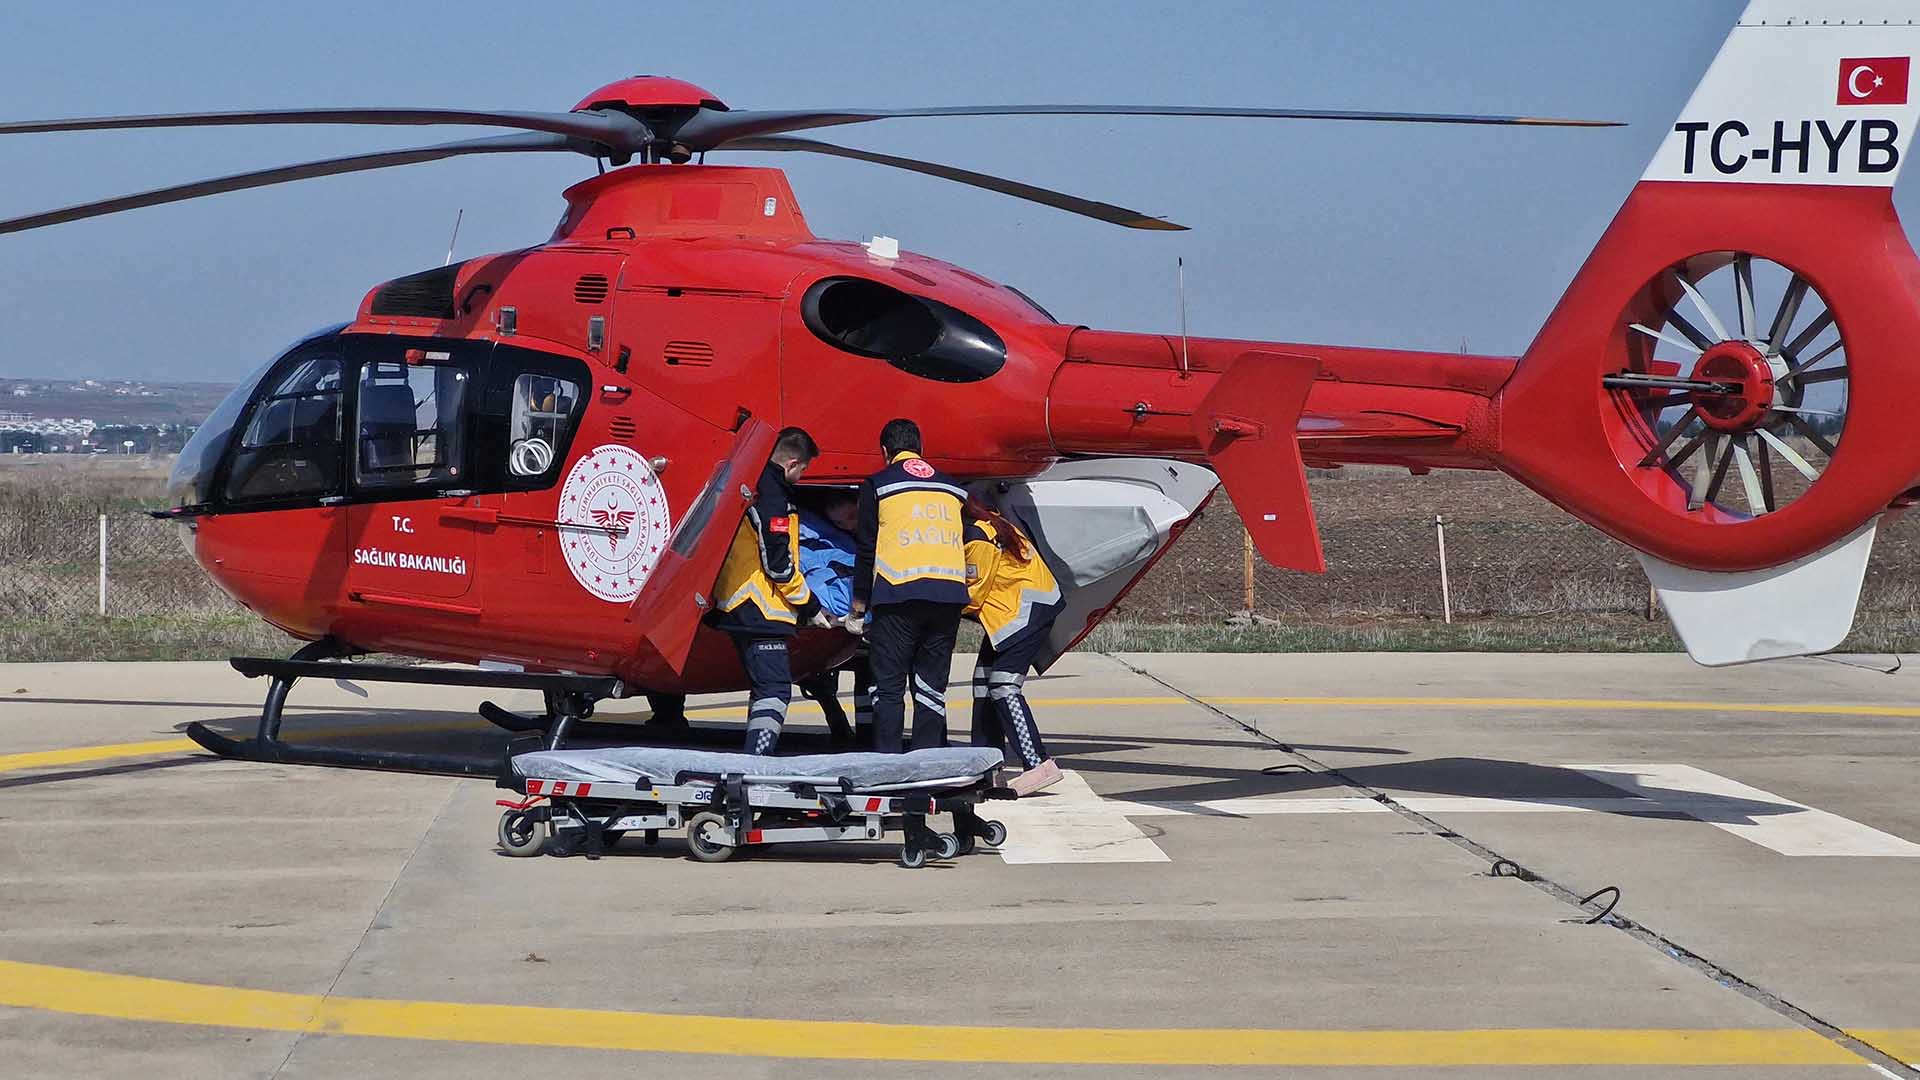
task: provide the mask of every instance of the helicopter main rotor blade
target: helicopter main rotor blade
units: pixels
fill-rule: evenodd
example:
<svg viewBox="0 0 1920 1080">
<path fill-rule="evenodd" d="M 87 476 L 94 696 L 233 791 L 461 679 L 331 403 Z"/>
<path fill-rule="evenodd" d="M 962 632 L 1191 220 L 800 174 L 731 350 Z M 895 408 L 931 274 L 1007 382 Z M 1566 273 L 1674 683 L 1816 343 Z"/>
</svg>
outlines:
<svg viewBox="0 0 1920 1080">
<path fill-rule="evenodd" d="M 517 133 L 506 135 L 321 160 L 179 185 L 0 221 L 1 235 L 141 208 L 306 179 L 434 161 L 458 156 L 498 153 L 582 151 L 580 142 L 559 134 Z"/>
<path fill-rule="evenodd" d="M 719 148 L 738 139 L 893 118 L 1030 115 L 1171 116 L 1317 120 L 1402 123 L 1576 127 L 1621 127 L 1623 122 L 1500 115 L 1450 114 L 1317 109 L 1135 105 L 981 105 L 894 109 L 790 110 L 703 112 L 687 120 L 674 135 L 674 140 L 694 152 Z"/>
<path fill-rule="evenodd" d="M 98 117 L 0 123 L 0 135 L 157 128 L 271 125 L 359 125 L 394 126 L 453 125 L 505 127 L 567 136 L 631 153 L 643 147 L 652 135 L 644 123 L 623 114 L 597 111 L 562 113 L 514 111 L 483 111 L 433 108 L 322 108 Z"/>
<path fill-rule="evenodd" d="M 745 150 L 809 152 L 884 165 L 965 184 L 1129 228 L 1165 231 L 1185 231 L 1188 227 L 1120 206 L 1086 199 L 1004 178 L 931 162 L 856 149 L 809 139 L 780 136 L 749 136 L 729 140 L 721 149 L 730 151 Z"/>
</svg>

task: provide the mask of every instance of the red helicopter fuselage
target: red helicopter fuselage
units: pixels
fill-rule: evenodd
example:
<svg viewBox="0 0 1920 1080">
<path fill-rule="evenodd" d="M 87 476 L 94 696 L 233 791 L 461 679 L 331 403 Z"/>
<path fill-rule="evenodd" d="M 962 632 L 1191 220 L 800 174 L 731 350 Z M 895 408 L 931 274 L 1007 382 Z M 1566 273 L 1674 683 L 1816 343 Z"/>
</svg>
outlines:
<svg viewBox="0 0 1920 1080">
<path fill-rule="evenodd" d="M 659 555 L 747 421 L 806 427 L 822 448 L 806 483 L 851 485 L 880 466 L 878 430 L 895 415 L 916 419 L 939 466 L 964 479 L 1030 477 L 1066 455 L 1152 455 L 1221 465 L 1204 407 L 1236 359 L 1269 355 L 1271 379 L 1231 389 L 1252 426 L 1277 407 L 1291 454 L 1264 461 L 1244 487 L 1264 486 L 1290 511 L 1262 547 L 1276 561 L 1316 570 L 1320 559 L 1299 465 L 1374 462 L 1419 467 L 1493 468 L 1481 428 L 1511 359 L 1119 334 L 1060 324 L 1017 291 L 936 259 L 812 236 L 782 172 L 758 167 L 648 166 L 613 171 L 569 189 L 567 213 L 549 243 L 392 281 L 368 293 L 353 323 L 301 346 L 242 389 L 177 476 L 197 558 L 222 588 L 269 622 L 303 638 L 331 637 L 359 649 L 617 676 L 653 690 L 707 691 L 736 685 L 733 652 L 716 632 L 700 628 L 688 663 L 668 664 L 645 646 L 634 604 Z M 850 645 L 841 633 L 805 632 L 794 645 L 797 672 L 834 662 Z M 292 456 L 324 461 L 251 467 L 274 437 L 318 440 Z M 552 461 L 515 457 L 527 431 L 553 432 Z M 284 412 L 302 435 L 259 429 Z M 731 524 L 702 541 L 725 546 Z"/>
</svg>

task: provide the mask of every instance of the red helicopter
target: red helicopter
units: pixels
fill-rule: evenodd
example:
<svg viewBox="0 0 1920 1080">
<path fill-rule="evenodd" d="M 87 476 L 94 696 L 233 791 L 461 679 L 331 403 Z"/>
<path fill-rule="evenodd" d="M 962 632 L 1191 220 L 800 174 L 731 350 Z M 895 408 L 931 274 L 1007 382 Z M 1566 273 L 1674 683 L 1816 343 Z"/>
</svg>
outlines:
<svg viewBox="0 0 1920 1080">
<path fill-rule="evenodd" d="M 243 742 L 195 725 L 194 738 L 228 757 L 475 773 L 493 764 L 279 742 L 279 712 L 296 678 L 324 676 L 540 689 L 548 715 L 496 722 L 542 728 L 555 746 L 601 699 L 638 692 L 708 692 L 745 686 L 731 647 L 703 623 L 717 570 L 779 427 L 804 426 L 823 448 L 804 483 L 847 486 L 880 466 L 877 431 L 896 414 L 919 420 L 935 462 L 1031 528 L 1069 593 L 1046 663 L 1095 626 L 1223 482 L 1263 557 L 1284 568 L 1324 569 L 1304 468 L 1349 464 L 1501 470 L 1637 551 L 1694 657 L 1721 664 L 1831 649 L 1849 630 L 1874 528 L 1920 481 L 1920 449 L 1905 412 L 1920 394 L 1910 343 L 1920 339 L 1920 269 L 1889 200 L 1916 118 L 1906 87 L 1915 27 L 1807 26 L 1760 0 L 1742 18 L 1646 173 L 1526 353 L 1517 358 L 1109 332 L 1061 322 L 1016 290 L 878 238 L 863 244 L 815 238 L 780 170 L 699 164 L 710 151 L 823 153 L 929 174 L 1135 229 L 1181 228 L 1140 212 L 940 164 L 836 146 L 791 133 L 890 118 L 1072 113 L 1508 125 L 1592 125 L 1592 121 L 1293 109 L 1065 105 L 739 112 L 690 82 L 645 75 L 601 87 L 567 113 L 372 108 L 117 117 L 0 124 L 0 134 L 250 124 L 486 125 L 512 134 L 268 169 L 0 222 L 4 233 L 264 185 L 483 153 L 578 153 L 614 167 L 565 191 L 566 211 L 548 242 L 399 277 L 372 288 L 350 322 L 308 337 L 240 383 L 186 446 L 172 478 L 173 516 L 212 579 L 262 619 L 312 643 L 289 660 L 236 659 L 239 670 L 273 678 L 257 736 Z M 853 645 L 840 631 L 812 630 L 793 644 L 796 676 L 838 663 Z M 338 664 L 337 657 L 375 651 L 481 665 L 473 669 Z"/>
</svg>

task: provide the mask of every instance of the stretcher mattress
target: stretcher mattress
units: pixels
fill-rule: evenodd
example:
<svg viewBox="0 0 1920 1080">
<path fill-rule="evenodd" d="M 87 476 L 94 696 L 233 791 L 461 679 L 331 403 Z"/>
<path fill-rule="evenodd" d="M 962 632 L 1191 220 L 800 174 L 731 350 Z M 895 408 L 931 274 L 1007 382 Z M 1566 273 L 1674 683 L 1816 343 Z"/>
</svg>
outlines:
<svg viewBox="0 0 1920 1080">
<path fill-rule="evenodd" d="M 847 779 L 857 791 L 899 790 L 908 788 L 967 786 L 1002 765 L 1002 751 L 988 747 L 956 747 L 921 749 L 902 754 L 864 752 L 773 757 L 675 748 L 645 747 L 617 747 L 530 752 L 513 757 L 511 766 L 519 777 L 570 781 L 667 783 L 683 772 L 704 775 L 740 774 L 749 779 L 760 777 Z"/>
</svg>

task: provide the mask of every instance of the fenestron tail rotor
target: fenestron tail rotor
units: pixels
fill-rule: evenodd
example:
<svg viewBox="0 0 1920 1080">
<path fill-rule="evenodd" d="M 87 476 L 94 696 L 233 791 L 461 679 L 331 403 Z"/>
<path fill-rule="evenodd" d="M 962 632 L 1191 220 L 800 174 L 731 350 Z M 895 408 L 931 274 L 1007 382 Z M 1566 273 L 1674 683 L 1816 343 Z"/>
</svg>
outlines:
<svg viewBox="0 0 1920 1080">
<path fill-rule="evenodd" d="M 525 133 L 328 159 L 187 184 L 0 221 L 2 234 L 161 204 L 341 173 L 394 167 L 475 154 L 570 151 L 616 164 L 683 162 L 714 151 L 805 152 L 845 158 L 946 179 L 1130 228 L 1156 230 L 1184 229 L 1154 215 L 963 168 L 787 136 L 790 132 L 892 119 L 983 116 L 1070 115 L 1245 118 L 1437 124 L 1595 127 L 1615 122 L 1509 116 L 1283 108 L 1129 105 L 970 105 L 896 109 L 731 110 L 711 93 L 677 79 L 642 75 L 598 89 L 568 113 L 420 108 L 283 109 L 98 117 L 0 123 L 0 135 L 194 127 L 232 127 L 269 125 L 458 126 L 504 127 Z"/>
<path fill-rule="evenodd" d="M 1670 269 L 1649 285 L 1649 294 L 1663 302 L 1663 316 L 1629 323 L 1631 365 L 1601 380 L 1642 421 L 1645 450 L 1629 468 L 1662 472 L 1673 484 L 1663 501 L 1684 516 L 1713 512 L 1739 519 L 1775 512 L 1797 500 L 1822 478 L 1837 453 L 1850 398 L 1845 339 L 1819 289 L 1796 271 L 1750 252 L 1723 252 L 1691 259 Z"/>
</svg>

